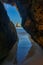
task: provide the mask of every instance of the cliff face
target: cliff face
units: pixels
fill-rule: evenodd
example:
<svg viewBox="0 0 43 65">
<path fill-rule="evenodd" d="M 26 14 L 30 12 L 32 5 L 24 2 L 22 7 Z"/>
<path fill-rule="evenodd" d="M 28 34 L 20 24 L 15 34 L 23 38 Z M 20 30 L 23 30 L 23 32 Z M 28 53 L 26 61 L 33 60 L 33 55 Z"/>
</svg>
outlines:
<svg viewBox="0 0 43 65">
<path fill-rule="evenodd" d="M 37 42 L 43 47 L 43 0 L 35 0 L 37 1 L 33 0 L 32 3 L 31 10 L 33 22 L 34 22 L 35 32 L 32 33 L 35 33 L 34 37 L 33 37 L 36 41 Z"/>
<path fill-rule="evenodd" d="M 26 7 L 27 8 L 27 17 L 25 21 L 21 23 L 23 24 L 22 25 L 26 31 L 30 34 L 34 41 L 36 41 L 39 45 L 43 47 L 43 0 L 32 0 L 30 3 L 29 7 Z M 24 5 L 23 6 L 25 7 Z"/>
<path fill-rule="evenodd" d="M 13 47 L 14 43 L 15 45 L 18 40 L 17 33 L 15 27 L 11 21 L 10 20 L 4 7 L 2 3 L 0 1 L 0 63 L 4 57 L 7 56 L 7 55 L 9 51 L 9 50 Z"/>
</svg>

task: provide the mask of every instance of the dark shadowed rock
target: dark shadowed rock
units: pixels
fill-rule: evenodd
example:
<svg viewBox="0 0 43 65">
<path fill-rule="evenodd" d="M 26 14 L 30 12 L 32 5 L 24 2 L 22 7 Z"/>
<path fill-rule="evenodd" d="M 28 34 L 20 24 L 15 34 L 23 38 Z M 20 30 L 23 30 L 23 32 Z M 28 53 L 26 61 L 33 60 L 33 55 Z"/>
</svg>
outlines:
<svg viewBox="0 0 43 65">
<path fill-rule="evenodd" d="M 27 10 L 27 17 L 24 19 L 24 21 L 22 22 L 22 25 L 24 28 L 31 36 L 34 41 L 36 41 L 38 44 L 43 47 L 43 0 L 30 0 L 31 2 L 30 2 L 30 5 L 28 5 L 28 7 L 26 7 L 22 4 L 25 8 Z M 29 2 L 27 1 L 27 2 Z M 25 2 L 24 2 L 25 3 Z M 28 3 L 27 3 L 28 4 Z M 25 16 L 24 16 L 25 17 Z"/>
<path fill-rule="evenodd" d="M 0 64 L 4 57 L 5 58 L 6 57 L 9 51 L 9 50 L 13 47 L 14 43 L 15 45 L 18 40 L 17 33 L 14 25 L 10 20 L 4 7 L 2 3 L 0 1 Z"/>
</svg>

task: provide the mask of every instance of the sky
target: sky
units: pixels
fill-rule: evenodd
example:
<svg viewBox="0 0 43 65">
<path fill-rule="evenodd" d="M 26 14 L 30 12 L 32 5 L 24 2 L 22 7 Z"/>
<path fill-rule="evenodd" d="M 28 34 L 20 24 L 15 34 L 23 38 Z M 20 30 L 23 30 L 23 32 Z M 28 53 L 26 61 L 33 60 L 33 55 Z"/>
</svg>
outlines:
<svg viewBox="0 0 43 65">
<path fill-rule="evenodd" d="M 16 7 L 14 6 L 10 6 L 12 5 L 6 4 L 4 3 L 5 8 L 10 19 L 15 25 L 17 22 L 21 24 L 22 19 Z"/>
</svg>

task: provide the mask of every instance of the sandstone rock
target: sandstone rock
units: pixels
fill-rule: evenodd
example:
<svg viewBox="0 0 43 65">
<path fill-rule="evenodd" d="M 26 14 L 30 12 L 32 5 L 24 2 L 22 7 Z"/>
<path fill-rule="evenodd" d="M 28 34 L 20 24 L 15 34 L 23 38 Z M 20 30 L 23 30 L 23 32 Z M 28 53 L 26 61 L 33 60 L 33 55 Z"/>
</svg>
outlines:
<svg viewBox="0 0 43 65">
<path fill-rule="evenodd" d="M 0 1 L 0 64 L 1 62 L 8 54 L 8 53 L 13 46 L 15 43 L 16 45 L 16 43 L 18 40 L 17 33 L 14 25 L 10 20 L 4 7 L 2 3 Z"/>
</svg>

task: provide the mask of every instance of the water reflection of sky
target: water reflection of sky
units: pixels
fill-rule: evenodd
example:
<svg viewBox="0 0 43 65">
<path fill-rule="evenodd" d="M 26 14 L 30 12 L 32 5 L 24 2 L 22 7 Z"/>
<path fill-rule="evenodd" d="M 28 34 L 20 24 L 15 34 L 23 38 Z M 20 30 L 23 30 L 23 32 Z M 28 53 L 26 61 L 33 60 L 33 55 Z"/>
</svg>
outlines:
<svg viewBox="0 0 43 65">
<path fill-rule="evenodd" d="M 19 39 L 17 52 L 17 58 L 19 63 L 25 59 L 25 57 L 28 53 L 32 45 L 31 46 L 31 42 L 28 35 L 24 30 L 23 28 L 19 29 L 21 28 L 17 29 Z M 21 34 L 24 32 L 26 34 Z M 19 33 L 20 33 L 20 34 L 19 35 Z"/>
</svg>

